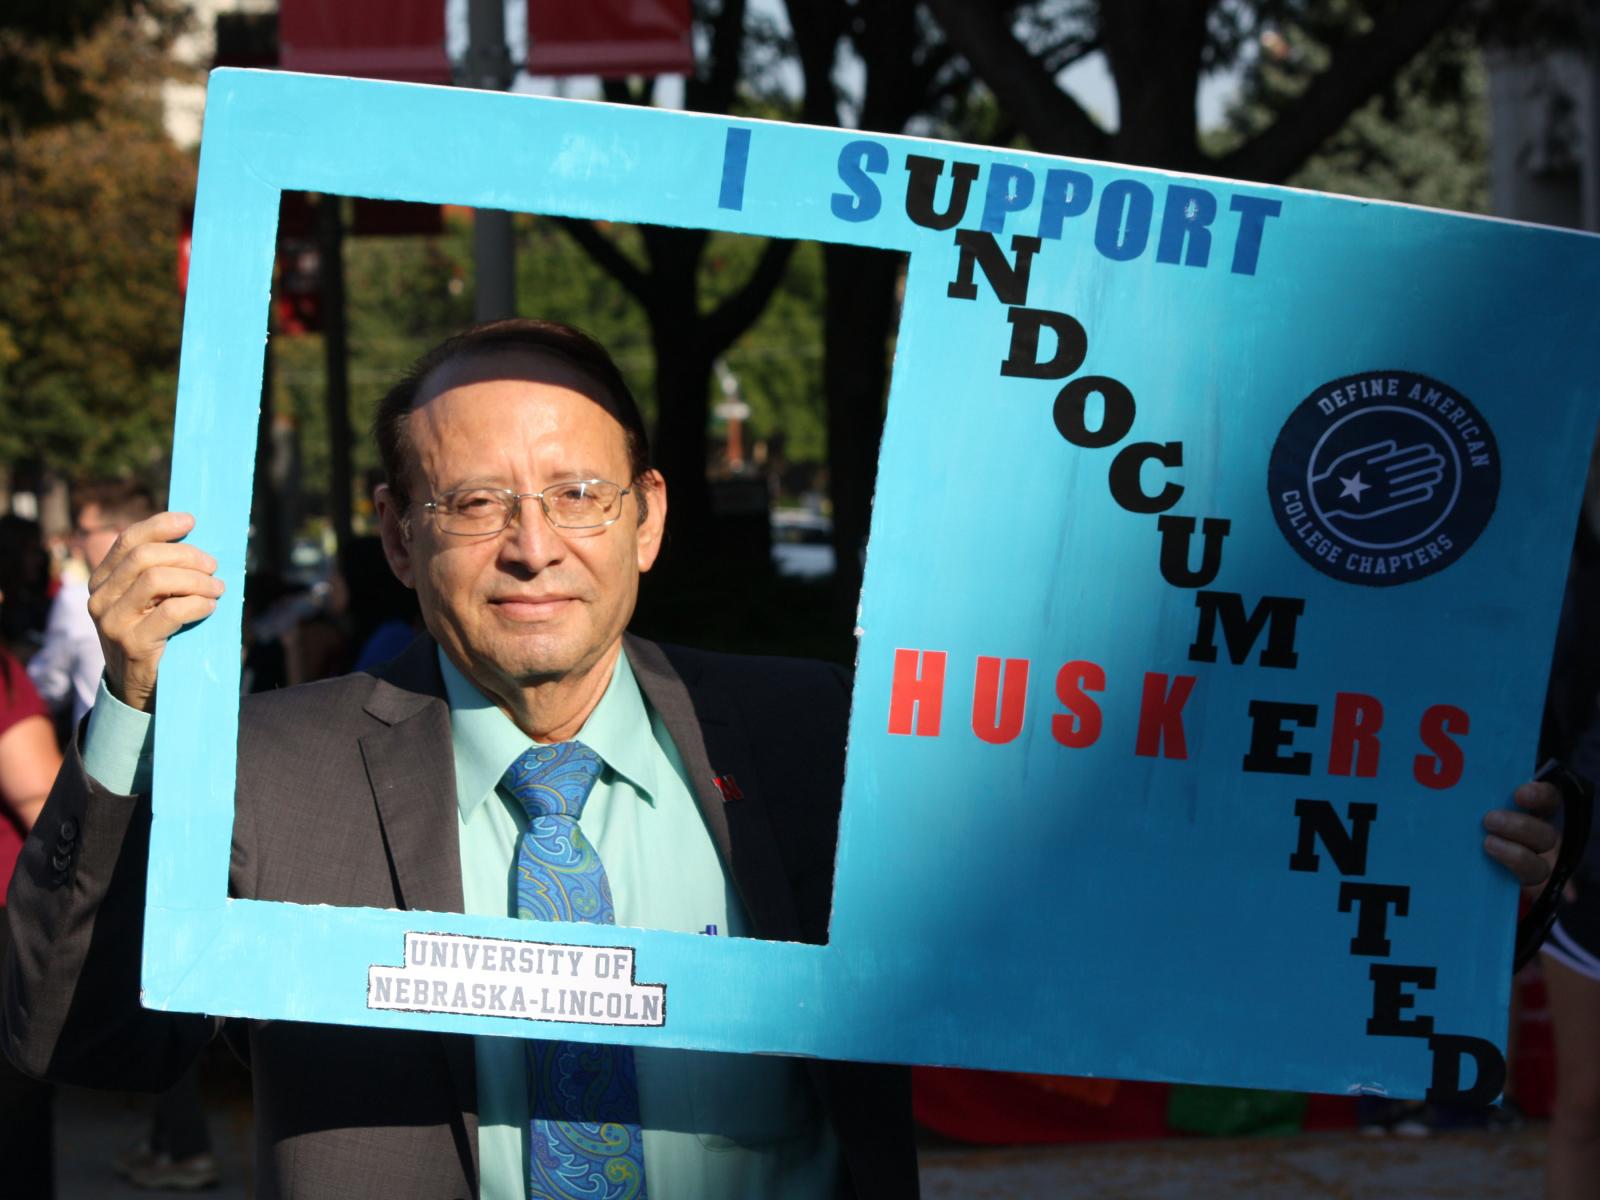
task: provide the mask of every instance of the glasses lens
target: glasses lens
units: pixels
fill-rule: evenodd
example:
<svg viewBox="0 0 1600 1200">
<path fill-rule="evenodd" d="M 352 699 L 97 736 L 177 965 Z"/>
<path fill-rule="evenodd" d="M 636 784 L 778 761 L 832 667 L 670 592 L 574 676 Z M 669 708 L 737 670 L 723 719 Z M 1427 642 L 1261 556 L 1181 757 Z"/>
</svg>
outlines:
<svg viewBox="0 0 1600 1200">
<path fill-rule="evenodd" d="M 444 532 L 464 534 L 496 533 L 508 524 L 513 498 L 507 493 L 491 489 L 466 489 L 442 495 L 435 503 L 439 527 Z"/>
<path fill-rule="evenodd" d="M 555 484 L 543 491 L 543 504 L 552 524 L 560 528 L 575 529 L 590 528 L 605 525 L 616 519 L 622 489 L 617 484 L 601 480 L 586 480 Z"/>
</svg>

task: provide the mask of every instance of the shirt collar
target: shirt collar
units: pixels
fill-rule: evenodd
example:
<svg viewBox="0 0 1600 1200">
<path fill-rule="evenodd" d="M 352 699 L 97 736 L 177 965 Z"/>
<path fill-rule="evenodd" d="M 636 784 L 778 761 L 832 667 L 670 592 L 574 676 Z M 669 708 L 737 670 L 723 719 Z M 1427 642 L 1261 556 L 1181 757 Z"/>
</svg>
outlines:
<svg viewBox="0 0 1600 1200">
<path fill-rule="evenodd" d="M 449 705 L 458 806 L 463 821 L 494 792 L 506 769 L 534 743 L 450 661 L 441 649 L 436 651 Z M 649 715 L 626 653 L 619 657 L 603 696 L 576 736 L 605 761 L 608 773 L 626 779 L 648 804 L 658 792 L 658 779 L 650 747 L 653 734 Z"/>
</svg>

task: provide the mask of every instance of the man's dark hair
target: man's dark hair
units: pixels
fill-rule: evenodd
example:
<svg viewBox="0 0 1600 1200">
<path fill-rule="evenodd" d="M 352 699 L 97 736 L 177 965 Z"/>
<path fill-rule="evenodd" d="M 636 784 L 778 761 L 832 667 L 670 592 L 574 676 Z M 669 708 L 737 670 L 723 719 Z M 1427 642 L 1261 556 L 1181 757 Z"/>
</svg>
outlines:
<svg viewBox="0 0 1600 1200">
<path fill-rule="evenodd" d="M 99 508 L 101 519 L 109 525 L 125 527 L 152 516 L 157 511 L 152 492 L 144 484 L 135 480 L 122 479 L 88 481 L 73 489 L 74 512 L 81 514 L 89 505 Z"/>
<path fill-rule="evenodd" d="M 649 469 L 649 446 L 643 418 L 629 387 L 605 348 L 587 333 L 557 321 L 528 318 L 512 318 L 474 326 L 452 336 L 417 359 L 379 402 L 374 422 L 374 434 L 389 489 L 401 511 L 408 510 L 411 501 L 406 474 L 413 456 L 407 432 L 408 421 L 424 382 L 435 371 L 449 362 L 518 350 L 552 357 L 568 364 L 600 386 L 596 401 L 621 423 L 624 431 L 632 483 Z"/>
</svg>

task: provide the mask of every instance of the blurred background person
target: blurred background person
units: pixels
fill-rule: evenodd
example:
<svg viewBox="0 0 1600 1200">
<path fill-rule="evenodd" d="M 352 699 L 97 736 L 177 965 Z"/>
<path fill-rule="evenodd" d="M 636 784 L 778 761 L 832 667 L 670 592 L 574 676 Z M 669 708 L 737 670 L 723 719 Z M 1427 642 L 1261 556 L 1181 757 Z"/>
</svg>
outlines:
<svg viewBox="0 0 1600 1200">
<path fill-rule="evenodd" d="M 48 711 L 17 658 L 0 645 L 0 961 L 9 949 L 10 936 L 3 903 L 26 832 L 42 807 L 62 760 Z M 10 1200 L 47 1200 L 54 1195 L 52 1088 L 26 1077 L 0 1057 L 0 1170 L 3 1174 L 3 1194 Z M 0 595 L 0 614 L 9 606 L 9 597 Z"/>
<path fill-rule="evenodd" d="M 152 494 L 141 484 L 127 480 L 94 482 L 76 490 L 73 541 L 74 570 L 65 574 L 52 604 L 42 646 L 28 663 L 27 672 L 43 699 L 54 709 L 65 712 L 74 725 L 93 704 L 104 664 L 101 647 L 88 611 L 88 577 L 106 555 L 123 529 L 155 512 Z"/>
<path fill-rule="evenodd" d="M 422 624 L 416 593 L 399 582 L 384 560 L 380 538 L 364 537 L 352 541 L 348 557 L 350 566 L 347 585 L 353 661 L 347 669 L 366 670 L 398 656 L 421 630 Z"/>
<path fill-rule="evenodd" d="M 51 605 L 52 583 L 49 554 L 45 547 L 39 523 L 14 512 L 0 517 L 0 594 L 5 600 L 0 606 L 0 643 L 23 663 L 27 662 L 42 644 Z"/>
<path fill-rule="evenodd" d="M 1576 1200 L 1594 1196 L 1600 1188 L 1600 828 L 1597 824 L 1540 959 L 1555 1048 L 1556 1077 L 1546 1164 L 1546 1194 L 1549 1200 Z M 1559 757 L 1592 782 L 1600 782 L 1600 443 L 1596 442 L 1560 619 L 1541 739 L 1541 756 Z"/>
</svg>

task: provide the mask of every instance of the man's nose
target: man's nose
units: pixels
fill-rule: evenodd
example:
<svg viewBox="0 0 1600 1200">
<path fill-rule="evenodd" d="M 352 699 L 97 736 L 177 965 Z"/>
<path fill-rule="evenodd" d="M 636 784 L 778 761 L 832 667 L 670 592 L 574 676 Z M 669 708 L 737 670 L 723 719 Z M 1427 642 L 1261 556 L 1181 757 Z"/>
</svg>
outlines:
<svg viewBox="0 0 1600 1200">
<path fill-rule="evenodd" d="M 548 520 L 538 499 L 533 497 L 525 497 L 520 500 L 517 512 L 502 535 L 502 557 L 535 570 L 540 570 L 564 557 L 566 542 Z"/>
</svg>

